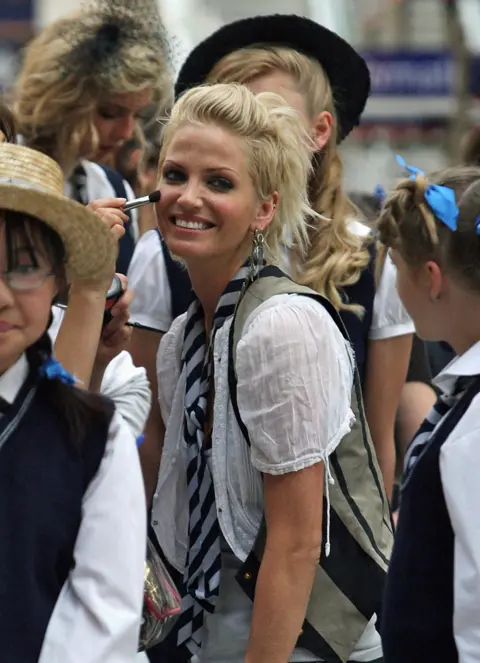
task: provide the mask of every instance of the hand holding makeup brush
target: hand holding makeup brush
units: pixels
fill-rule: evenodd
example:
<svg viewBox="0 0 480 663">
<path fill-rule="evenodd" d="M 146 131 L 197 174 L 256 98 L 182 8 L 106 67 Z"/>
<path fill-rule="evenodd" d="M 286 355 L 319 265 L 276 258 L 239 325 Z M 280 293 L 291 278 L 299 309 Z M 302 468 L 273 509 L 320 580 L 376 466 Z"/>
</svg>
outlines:
<svg viewBox="0 0 480 663">
<path fill-rule="evenodd" d="M 105 222 L 110 229 L 114 237 L 117 241 L 121 239 L 125 233 L 125 229 L 124 225 L 129 219 L 128 215 L 125 213 L 124 208 L 127 202 L 125 198 L 106 198 L 93 201 L 86 206 L 95 213 L 101 220 Z"/>
</svg>

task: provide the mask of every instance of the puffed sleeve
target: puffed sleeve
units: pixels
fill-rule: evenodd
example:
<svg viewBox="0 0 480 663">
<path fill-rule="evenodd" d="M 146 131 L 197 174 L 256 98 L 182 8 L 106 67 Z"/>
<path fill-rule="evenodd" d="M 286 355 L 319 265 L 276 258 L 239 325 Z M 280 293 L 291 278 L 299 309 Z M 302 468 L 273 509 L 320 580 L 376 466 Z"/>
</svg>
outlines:
<svg viewBox="0 0 480 663">
<path fill-rule="evenodd" d="M 154 229 L 143 234 L 136 246 L 128 272 L 129 286 L 134 292 L 135 296 L 130 308 L 130 321 L 157 331 L 166 332 L 172 323 L 171 294 L 162 247 L 158 234 Z"/>
<path fill-rule="evenodd" d="M 101 393 L 113 400 L 117 410 L 122 416 L 137 439 L 144 429 L 150 411 L 152 396 L 149 382 L 144 368 L 135 366 L 130 355 L 127 351 L 123 351 L 110 361 L 105 371 L 101 385 Z"/>
<path fill-rule="evenodd" d="M 108 363 L 101 384 L 101 393 L 114 401 L 117 411 L 124 419 L 136 438 L 143 432 L 149 414 L 151 403 L 151 391 L 149 382 L 147 378 L 145 369 L 134 365 L 130 354 L 126 351 L 122 351 Z M 64 315 L 64 310 L 56 306 L 52 306 L 52 323 L 48 331 L 52 342 L 55 343 Z"/>
<path fill-rule="evenodd" d="M 369 333 L 370 340 L 377 340 L 396 337 L 414 333 L 414 325 L 403 305 L 399 297 L 396 287 L 396 269 L 390 257 L 391 256 L 387 256 L 374 300 L 372 324 Z"/>
<path fill-rule="evenodd" d="M 332 318 L 319 303 L 309 298 L 295 295 L 281 295 L 272 298 L 258 308 L 246 323 L 244 333 L 237 346 L 236 368 L 238 381 L 237 398 L 241 417 L 247 428 L 252 445 L 251 454 L 252 464 L 262 473 L 281 474 L 300 470 L 326 459 L 349 431 L 354 418 L 350 407 L 353 376 L 352 353 Z"/>
</svg>

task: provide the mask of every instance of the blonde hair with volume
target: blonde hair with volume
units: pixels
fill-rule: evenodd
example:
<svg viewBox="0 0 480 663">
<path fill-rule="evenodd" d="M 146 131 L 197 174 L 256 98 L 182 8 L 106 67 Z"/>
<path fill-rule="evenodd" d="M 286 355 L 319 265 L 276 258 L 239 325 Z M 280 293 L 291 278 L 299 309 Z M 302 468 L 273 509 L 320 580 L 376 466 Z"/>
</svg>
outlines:
<svg viewBox="0 0 480 663">
<path fill-rule="evenodd" d="M 100 81 L 94 74 L 78 75 L 65 69 L 64 63 L 74 45 L 68 38 L 68 34 L 94 34 L 101 24 L 101 17 L 86 10 L 70 16 L 62 18 L 48 26 L 28 45 L 14 91 L 15 113 L 19 132 L 28 146 L 43 152 L 58 161 L 67 175 L 74 167 L 80 158 L 93 158 L 98 148 L 98 136 L 94 123 L 94 114 L 100 102 L 108 101 L 109 95 L 139 92 L 149 87 L 153 89 L 153 103 L 163 110 L 173 98 L 173 86 L 164 54 L 147 43 L 128 43 L 120 50 L 120 65 L 112 70 L 110 77 L 103 75 Z"/>
<path fill-rule="evenodd" d="M 310 287 L 326 297 L 339 309 L 349 309 L 361 314 L 363 307 L 343 303 L 339 288 L 356 283 L 369 261 L 369 254 L 364 237 L 360 238 L 348 230 L 349 220 L 358 216 L 359 212 L 342 189 L 343 166 L 337 150 L 337 120 L 335 112 L 333 92 L 326 74 L 318 62 L 292 49 L 272 46 L 261 46 L 240 49 L 229 54 L 218 62 L 207 77 L 207 83 L 238 83 L 247 84 L 259 77 L 277 71 L 284 72 L 292 77 L 305 102 L 309 120 L 313 120 L 321 111 L 327 111 L 332 115 L 333 121 L 331 137 L 321 152 L 315 152 L 313 159 L 313 170 L 309 182 L 309 195 L 310 203 L 317 213 L 331 219 L 330 222 L 317 217 L 309 231 L 310 247 L 306 256 L 295 255 L 295 277 L 297 281 Z"/>
<path fill-rule="evenodd" d="M 419 173 L 414 179 L 403 179 L 386 200 L 378 224 L 379 237 L 385 253 L 389 248 L 396 249 L 408 265 L 415 268 L 431 260 L 437 262 L 445 271 L 453 273 L 469 289 L 480 293 L 480 236 L 477 232 L 477 220 L 480 215 L 480 167 L 453 167 L 427 178 Z M 449 187 L 454 191 L 458 209 L 457 228 L 454 232 L 437 218 L 425 199 L 425 193 L 429 183 Z"/>
<path fill-rule="evenodd" d="M 246 86 L 233 84 L 218 84 L 210 86 L 200 86 L 187 91 L 174 105 L 168 122 L 165 127 L 159 163 L 159 169 L 163 166 L 170 145 L 178 129 L 187 125 L 202 126 L 214 125 L 222 127 L 244 141 L 249 172 L 259 200 L 268 200 L 274 193 L 278 192 L 278 203 L 273 219 L 264 231 L 266 260 L 270 264 L 281 264 L 282 247 L 291 237 L 303 255 L 308 249 L 308 219 L 315 214 L 308 204 L 307 184 L 311 169 L 308 135 L 305 130 L 301 118 L 293 108 L 286 106 L 282 98 L 273 94 L 265 93 L 255 96 Z"/>
</svg>

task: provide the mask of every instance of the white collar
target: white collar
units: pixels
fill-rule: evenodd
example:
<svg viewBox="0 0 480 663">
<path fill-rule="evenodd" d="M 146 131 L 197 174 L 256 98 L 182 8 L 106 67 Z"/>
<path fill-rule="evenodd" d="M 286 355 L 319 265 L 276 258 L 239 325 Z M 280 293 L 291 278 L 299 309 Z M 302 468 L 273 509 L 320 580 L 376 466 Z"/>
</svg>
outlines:
<svg viewBox="0 0 480 663">
<path fill-rule="evenodd" d="M 25 353 L 0 377 L 0 395 L 7 403 L 12 404 L 27 377 L 29 368 Z"/>
<path fill-rule="evenodd" d="M 456 357 L 440 372 L 438 376 L 433 379 L 433 384 L 438 387 L 441 391 L 447 395 L 453 393 L 457 379 L 460 377 L 468 377 L 480 375 L 480 341 L 478 341 L 461 355 Z"/>
</svg>

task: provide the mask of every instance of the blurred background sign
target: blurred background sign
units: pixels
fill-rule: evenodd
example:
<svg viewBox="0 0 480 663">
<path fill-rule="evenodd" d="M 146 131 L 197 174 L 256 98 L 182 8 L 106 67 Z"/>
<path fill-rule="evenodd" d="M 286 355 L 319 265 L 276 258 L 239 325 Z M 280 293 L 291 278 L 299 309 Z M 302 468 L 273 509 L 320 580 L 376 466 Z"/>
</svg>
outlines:
<svg viewBox="0 0 480 663">
<path fill-rule="evenodd" d="M 416 51 L 370 52 L 363 53 L 367 62 L 372 76 L 372 95 L 423 96 L 443 96 L 451 94 L 455 68 L 450 52 L 424 51 Z"/>
</svg>

